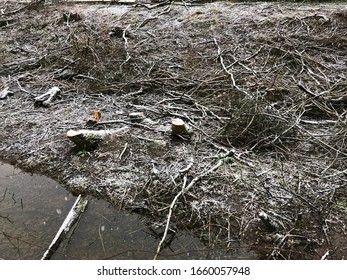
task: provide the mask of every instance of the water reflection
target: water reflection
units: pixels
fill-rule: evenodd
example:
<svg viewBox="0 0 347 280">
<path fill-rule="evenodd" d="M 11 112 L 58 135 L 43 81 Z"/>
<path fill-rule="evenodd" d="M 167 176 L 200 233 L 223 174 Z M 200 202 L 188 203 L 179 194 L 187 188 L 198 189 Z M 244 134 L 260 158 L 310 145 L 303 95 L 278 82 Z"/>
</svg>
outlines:
<svg viewBox="0 0 347 280">
<path fill-rule="evenodd" d="M 115 209 L 105 202 L 93 200 L 89 202 L 86 213 L 84 213 L 78 225 L 70 239 L 66 239 L 59 249 L 60 254 L 55 254 L 54 259 L 63 259 L 76 257 L 80 259 L 153 259 L 156 249 L 160 240 L 149 229 L 139 215 L 126 213 Z M 192 254 L 193 250 L 198 250 L 204 247 L 199 241 L 187 233 L 181 233 L 176 235 L 173 241 L 168 247 L 164 249 L 162 259 L 184 259 L 199 258 L 201 254 L 197 252 Z M 77 256 L 75 252 L 79 252 Z"/>
<path fill-rule="evenodd" d="M 0 164 L 0 259 L 40 259 L 53 239 L 76 199 L 57 183 L 44 176 L 31 175 L 20 171 L 7 164 Z M 76 259 L 153 259 L 161 236 L 155 233 L 142 217 L 136 214 L 132 214 L 116 209 L 105 201 L 90 198 L 87 208 L 75 226 L 66 237 L 52 258 L 61 260 Z M 238 252 L 233 254 L 220 250 L 211 250 L 187 232 L 180 232 L 172 236 L 172 240 L 163 250 L 159 259 L 255 259 L 254 255 L 249 252 Z"/>
<path fill-rule="evenodd" d="M 40 259 L 44 251 L 44 247 L 51 242 L 52 238 L 57 230 L 57 225 L 61 224 L 75 199 L 55 182 L 45 177 L 39 176 L 32 176 L 19 170 L 14 168 L 10 165 L 0 163 L 0 258 L 7 259 Z M 59 215 L 56 209 L 62 209 Z"/>
</svg>

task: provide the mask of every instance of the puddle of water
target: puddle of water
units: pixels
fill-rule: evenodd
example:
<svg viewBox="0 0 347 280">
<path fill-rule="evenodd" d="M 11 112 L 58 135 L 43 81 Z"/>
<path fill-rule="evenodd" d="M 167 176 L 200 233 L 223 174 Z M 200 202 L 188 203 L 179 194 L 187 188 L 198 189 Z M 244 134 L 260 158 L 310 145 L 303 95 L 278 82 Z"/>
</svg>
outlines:
<svg viewBox="0 0 347 280">
<path fill-rule="evenodd" d="M 76 197 L 71 195 L 54 181 L 44 176 L 31 175 L 9 165 L 0 162 L 0 259 L 40 259 L 53 239 L 75 201 Z M 154 235 L 141 216 L 118 210 L 105 201 L 90 198 L 88 206 L 74 230 L 62 243 L 52 258 L 61 260 L 74 259 L 89 259 L 93 260 L 102 259 L 153 259 L 160 237 Z M 202 243 L 187 232 L 183 232 L 175 235 L 170 245 L 163 249 L 159 259 L 256 259 L 255 255 L 246 251 L 231 254 L 221 250 L 212 250 L 207 248 Z"/>
<path fill-rule="evenodd" d="M 14 168 L 10 165 L 0 163 L 0 258 L 7 259 L 40 259 L 43 253 L 45 245 L 50 243 L 57 230 L 57 225 L 61 224 L 64 220 L 75 199 L 55 182 L 45 177 L 39 176 L 32 176 L 19 170 Z"/>
<path fill-rule="evenodd" d="M 66 259 L 77 256 L 80 259 L 153 259 L 156 249 L 160 240 L 155 238 L 139 215 L 126 213 L 118 210 L 101 200 L 93 200 L 89 202 L 86 211 L 81 218 L 78 226 L 69 240 L 64 242 L 59 248 L 60 254 L 55 254 L 54 259 Z M 190 259 L 199 257 L 200 254 L 192 251 L 204 247 L 200 242 L 187 233 L 177 234 L 171 244 L 170 248 L 165 248 L 162 252 L 168 256 L 160 258 L 177 259 Z"/>
</svg>

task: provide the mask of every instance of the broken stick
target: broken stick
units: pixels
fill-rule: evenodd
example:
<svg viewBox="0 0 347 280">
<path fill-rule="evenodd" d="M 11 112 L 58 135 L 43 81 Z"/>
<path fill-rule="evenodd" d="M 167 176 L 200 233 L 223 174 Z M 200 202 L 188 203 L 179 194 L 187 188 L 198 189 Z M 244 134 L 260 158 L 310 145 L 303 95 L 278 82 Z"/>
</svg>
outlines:
<svg viewBox="0 0 347 280">
<path fill-rule="evenodd" d="M 62 225 L 59 229 L 57 233 L 46 252 L 44 254 L 41 260 L 47 260 L 51 258 L 54 253 L 58 248 L 61 242 L 65 236 L 76 222 L 84 211 L 88 203 L 88 200 L 80 195 L 79 195 L 71 209 L 65 219 Z"/>
<path fill-rule="evenodd" d="M 54 100 L 56 96 L 60 91 L 61 90 L 57 87 L 53 87 L 50 89 L 45 93 L 35 98 L 35 105 L 38 106 L 48 107 L 51 106 L 52 101 Z"/>
<path fill-rule="evenodd" d="M 0 91 L 0 99 L 4 99 L 8 97 L 7 96 L 13 92 L 9 91 L 9 87 L 8 87 L 4 88 L 4 89 Z"/>
</svg>

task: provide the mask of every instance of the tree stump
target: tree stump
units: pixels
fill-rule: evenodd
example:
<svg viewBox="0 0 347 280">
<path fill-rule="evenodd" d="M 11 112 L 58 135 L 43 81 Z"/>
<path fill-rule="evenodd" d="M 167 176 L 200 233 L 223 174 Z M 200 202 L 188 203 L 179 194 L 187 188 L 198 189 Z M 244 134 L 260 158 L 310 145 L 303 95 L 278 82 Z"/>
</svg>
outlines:
<svg viewBox="0 0 347 280">
<path fill-rule="evenodd" d="M 179 118 L 174 118 L 176 119 L 172 119 L 171 124 L 172 135 L 177 136 L 189 137 L 191 136 L 193 132 L 189 126 L 181 119 Z"/>
</svg>

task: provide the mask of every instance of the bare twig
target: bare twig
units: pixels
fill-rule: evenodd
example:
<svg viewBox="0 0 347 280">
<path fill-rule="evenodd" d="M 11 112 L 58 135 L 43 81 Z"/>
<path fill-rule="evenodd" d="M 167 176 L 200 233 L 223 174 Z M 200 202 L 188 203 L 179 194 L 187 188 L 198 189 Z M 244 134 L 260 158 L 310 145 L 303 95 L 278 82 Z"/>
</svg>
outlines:
<svg viewBox="0 0 347 280">
<path fill-rule="evenodd" d="M 230 150 L 222 155 L 222 158 L 213 166 L 209 169 L 202 173 L 192 179 L 188 185 L 186 185 L 186 180 L 184 180 L 184 183 L 180 192 L 175 196 L 170 205 L 164 233 L 162 238 L 157 248 L 156 254 L 153 259 L 157 259 L 158 255 L 160 254 L 161 248 L 166 239 L 166 237 L 168 232 L 172 214 L 177 201 L 182 196 L 188 191 L 200 180 L 204 177 L 208 175 L 218 169 L 224 162 L 224 158 L 229 156 L 233 154 Z"/>
<path fill-rule="evenodd" d="M 225 72 L 230 76 L 232 83 L 232 84 L 234 87 L 234 88 L 243 93 L 248 97 L 251 97 L 251 95 L 246 91 L 242 89 L 237 85 L 235 80 L 234 77 L 233 73 L 225 66 L 224 61 L 222 54 L 222 51 L 218 43 L 216 38 L 214 38 L 214 42 L 217 47 L 218 55 L 220 62 Z"/>
</svg>

